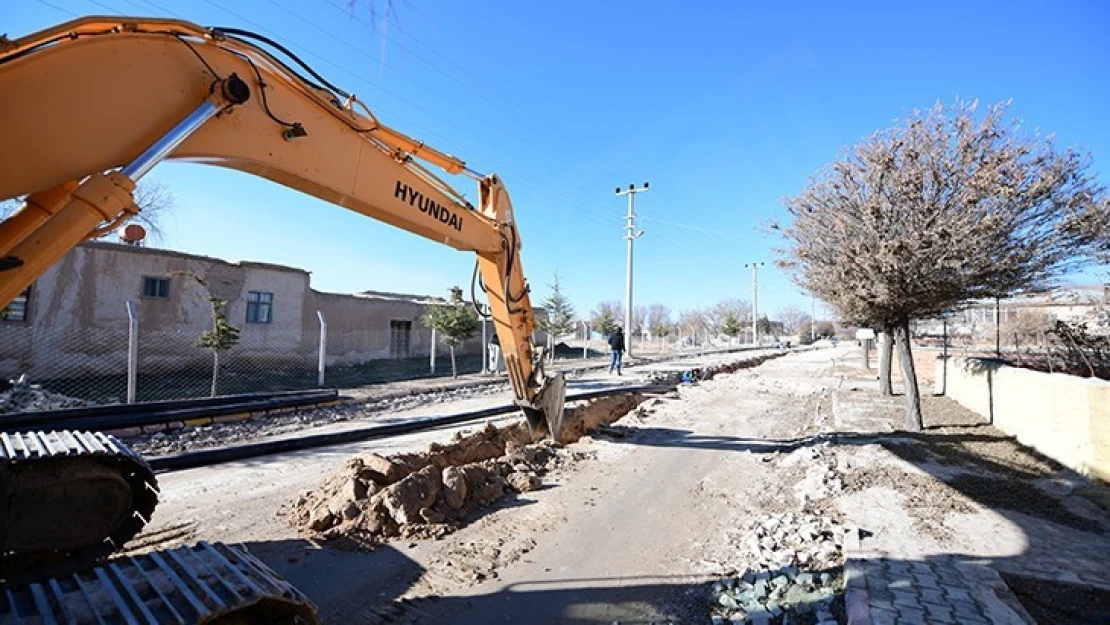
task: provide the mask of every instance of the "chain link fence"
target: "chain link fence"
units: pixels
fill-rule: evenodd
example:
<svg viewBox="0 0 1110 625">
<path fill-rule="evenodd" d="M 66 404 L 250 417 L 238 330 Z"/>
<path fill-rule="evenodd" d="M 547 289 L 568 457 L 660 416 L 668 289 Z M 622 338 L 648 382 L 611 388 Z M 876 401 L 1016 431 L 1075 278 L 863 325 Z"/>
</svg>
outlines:
<svg viewBox="0 0 1110 625">
<path fill-rule="evenodd" d="M 235 346 L 215 352 L 199 345 L 199 332 L 120 327 L 101 329 L 43 329 L 0 327 L 0 413 L 30 410 L 44 410 L 85 405 L 157 401 L 249 393 L 286 391 L 326 387 L 346 388 L 407 379 L 449 376 L 453 373 L 447 348 L 439 344 L 434 371 L 428 354 L 390 353 L 390 331 L 347 332 L 328 337 L 323 328 L 294 332 L 242 332 Z M 483 357 L 477 339 L 455 358 L 459 375 L 482 371 Z M 12 384 L 24 392 L 11 391 Z"/>
</svg>

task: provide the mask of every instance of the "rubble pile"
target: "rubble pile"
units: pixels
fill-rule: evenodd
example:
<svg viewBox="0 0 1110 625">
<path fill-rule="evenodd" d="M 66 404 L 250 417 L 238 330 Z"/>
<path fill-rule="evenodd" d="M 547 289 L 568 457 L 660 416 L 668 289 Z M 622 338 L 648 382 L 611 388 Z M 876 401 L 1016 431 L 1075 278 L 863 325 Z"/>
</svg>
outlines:
<svg viewBox="0 0 1110 625">
<path fill-rule="evenodd" d="M 83 400 L 44 390 L 41 385 L 28 383 L 25 375 L 16 380 L 8 380 L 12 387 L 0 393 L 0 414 L 56 410 L 59 409 L 86 406 L 90 403 Z"/>
<path fill-rule="evenodd" d="M 651 383 L 663 385 L 705 381 L 711 379 L 717 375 L 732 373 L 745 369 L 753 368 L 766 361 L 784 356 L 787 352 L 761 354 L 745 359 L 712 366 L 697 368 L 680 372 L 659 373 L 653 374 L 649 377 Z"/>
<path fill-rule="evenodd" d="M 519 425 L 501 429 L 488 425 L 485 429 L 468 436 L 457 436 L 448 446 L 433 445 L 424 454 L 399 454 L 387 457 L 371 453 L 353 457 L 317 491 L 304 494 L 294 505 L 295 524 L 303 530 L 320 535 L 324 539 L 351 538 L 363 543 L 373 544 L 392 537 L 436 533 L 447 528 L 434 528 L 461 519 L 469 511 L 501 498 L 509 488 L 523 493 L 538 487 L 547 456 L 554 450 L 548 445 L 527 445 L 527 429 Z"/>
<path fill-rule="evenodd" d="M 780 463 L 781 468 L 799 465 L 806 467 L 805 477 L 794 487 L 796 495 L 803 506 L 809 506 L 813 503 L 839 493 L 844 489 L 839 463 L 846 462 L 831 449 L 829 441 L 825 441 L 814 445 L 797 449 Z"/>
<path fill-rule="evenodd" d="M 726 575 L 712 586 L 713 619 L 715 623 L 778 623 L 831 625 L 837 622 L 834 613 L 839 607 L 838 597 L 843 585 L 842 577 L 844 528 L 832 518 L 803 513 L 784 513 L 753 521 L 741 532 L 737 542 L 744 560 L 748 563 L 742 575 Z"/>
<path fill-rule="evenodd" d="M 449 445 L 432 444 L 425 453 L 408 453 L 385 456 L 369 453 L 351 458 L 316 491 L 304 493 L 293 505 L 293 522 L 302 532 L 328 540 L 347 539 L 359 546 L 371 546 L 393 537 L 427 537 L 445 534 L 474 510 L 491 504 L 508 494 L 529 492 L 540 487 L 544 473 L 578 456 L 562 448 L 562 443 L 573 442 L 591 428 L 617 420 L 643 400 L 639 395 L 605 397 L 565 412 L 566 429 L 561 443 L 545 440 L 532 444 L 526 423 L 521 422 L 501 429 L 489 424 L 481 431 L 468 435 L 456 434 Z"/>
</svg>

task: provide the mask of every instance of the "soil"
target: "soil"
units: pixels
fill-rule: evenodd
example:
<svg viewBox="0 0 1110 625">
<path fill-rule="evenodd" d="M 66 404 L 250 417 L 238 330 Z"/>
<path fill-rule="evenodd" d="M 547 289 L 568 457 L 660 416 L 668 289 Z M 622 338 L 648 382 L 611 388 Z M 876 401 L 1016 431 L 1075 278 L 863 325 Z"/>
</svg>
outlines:
<svg viewBox="0 0 1110 625">
<path fill-rule="evenodd" d="M 587 432 L 620 419 L 645 399 L 644 395 L 632 393 L 600 398 L 567 408 L 561 442 L 532 441 L 526 424 L 519 422 L 499 428 L 491 424 L 471 435 L 458 434 L 446 445 L 434 443 L 424 452 L 383 456 L 371 454 L 352 457 L 318 489 L 304 493 L 293 505 L 293 519 L 300 532 L 344 546 L 372 547 L 392 537 L 442 537 L 475 512 L 515 493 L 526 493 L 540 488 L 544 474 L 577 458 L 562 445 L 577 442 Z"/>
</svg>

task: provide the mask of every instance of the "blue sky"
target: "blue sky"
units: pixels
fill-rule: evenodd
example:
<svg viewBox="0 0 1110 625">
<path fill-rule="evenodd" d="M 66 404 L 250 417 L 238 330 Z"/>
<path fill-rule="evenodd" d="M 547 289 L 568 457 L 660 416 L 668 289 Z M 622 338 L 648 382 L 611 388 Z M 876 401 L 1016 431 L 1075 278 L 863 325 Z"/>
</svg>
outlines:
<svg viewBox="0 0 1110 625">
<path fill-rule="evenodd" d="M 500 173 L 512 194 L 525 246 L 523 258 L 535 301 L 545 297 L 555 272 L 582 316 L 600 300 L 624 300 L 625 252 L 622 228 L 626 202 L 613 188 L 650 181 L 651 191 L 637 196 L 638 224 L 647 234 L 636 242 L 636 304 L 664 303 L 676 311 L 752 294 L 748 262 L 766 262 L 760 273 L 760 309 L 773 312 L 789 304 L 809 309 L 808 302 L 773 265 L 776 242 L 761 226 L 783 214 L 782 197 L 797 194 L 815 172 L 843 149 L 915 109 L 954 99 L 1013 100 L 1011 115 L 1094 155 L 1094 172 L 1110 184 L 1110 36 L 1110 3 L 1091 1 L 796 3 L 789 9 L 756 2 L 464 2 L 441 0 L 180 0 L 7 0 L 0 29 L 13 38 L 79 15 L 108 14 L 179 17 L 205 25 L 250 29 L 284 43 L 334 83 L 361 96 L 384 122 L 466 160 L 477 171 Z M 180 208 L 167 225 L 166 247 L 235 260 L 265 261 L 307 268 L 317 289 L 331 291 L 381 290 L 440 294 L 470 280 L 471 257 L 263 180 L 215 168 L 169 163 L 153 174 L 172 188 Z M 451 179 L 472 199 L 472 181 Z"/>
</svg>

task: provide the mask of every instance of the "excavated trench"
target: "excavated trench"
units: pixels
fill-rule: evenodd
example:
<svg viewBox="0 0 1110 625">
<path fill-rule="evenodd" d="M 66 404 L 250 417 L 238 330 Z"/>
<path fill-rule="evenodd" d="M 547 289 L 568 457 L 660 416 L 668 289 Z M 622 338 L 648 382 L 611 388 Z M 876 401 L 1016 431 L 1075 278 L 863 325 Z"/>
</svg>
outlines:
<svg viewBox="0 0 1110 625">
<path fill-rule="evenodd" d="M 388 455 L 366 454 L 352 457 L 317 490 L 304 493 L 293 503 L 292 521 L 302 534 L 331 541 L 338 546 L 369 548 L 395 537 L 435 537 L 461 526 L 470 514 L 507 496 L 538 489 L 546 472 L 574 460 L 573 454 L 564 448 L 589 432 L 620 420 L 648 397 L 640 392 L 606 396 L 567 408 L 560 441 L 531 441 L 524 421 L 500 428 L 490 424 L 480 431 L 467 435 L 457 434 L 449 444 L 431 444 L 426 452 Z M 696 382 L 755 366 L 788 352 L 776 352 L 720 365 L 660 375 L 653 382 L 668 385 Z"/>
<path fill-rule="evenodd" d="M 352 457 L 318 489 L 301 495 L 293 506 L 293 522 L 302 533 L 352 547 L 371 547 L 394 537 L 429 537 L 442 535 L 460 526 L 470 514 L 509 495 L 538 489 L 546 472 L 569 461 L 573 456 L 563 446 L 574 442 L 593 429 L 618 421 L 648 398 L 644 394 L 631 393 L 598 398 L 566 410 L 562 440 L 531 442 L 524 421 L 500 428 L 490 425 L 469 435 L 457 434 L 449 444 L 431 444 L 426 452 L 388 455 L 366 454 Z"/>
</svg>

